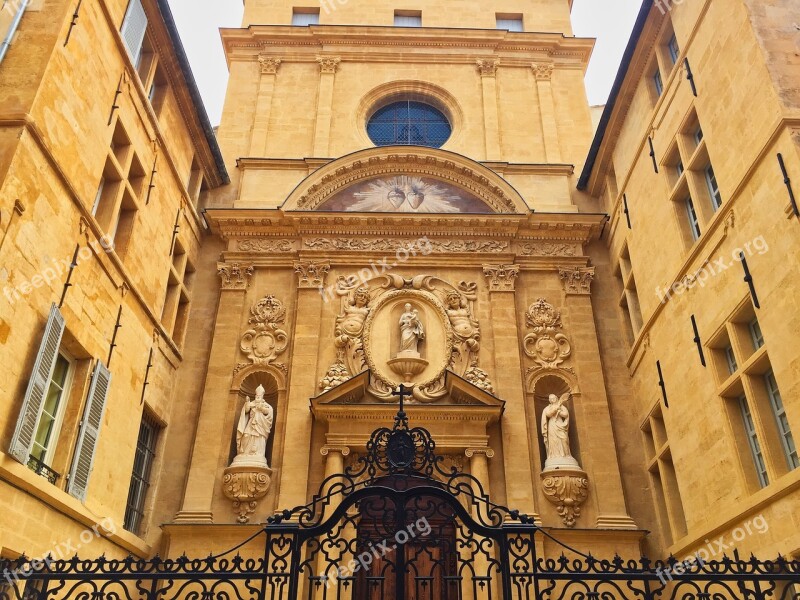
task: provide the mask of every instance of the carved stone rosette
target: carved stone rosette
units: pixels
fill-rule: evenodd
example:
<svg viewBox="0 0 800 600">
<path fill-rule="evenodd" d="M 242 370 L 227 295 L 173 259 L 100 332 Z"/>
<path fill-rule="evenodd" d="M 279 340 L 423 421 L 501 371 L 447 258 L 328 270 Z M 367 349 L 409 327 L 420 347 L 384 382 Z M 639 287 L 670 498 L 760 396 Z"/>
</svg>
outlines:
<svg viewBox="0 0 800 600">
<path fill-rule="evenodd" d="M 594 279 L 595 273 L 595 268 L 574 268 L 572 269 L 559 269 L 559 274 L 565 289 L 566 295 L 591 295 L 591 285 Z"/>
<path fill-rule="evenodd" d="M 483 268 L 484 274 L 487 278 L 490 292 L 511 292 L 515 291 L 515 283 L 521 268 L 517 265 L 485 265 Z"/>
<path fill-rule="evenodd" d="M 231 466 L 224 470 L 223 485 L 223 491 L 226 497 L 233 501 L 233 510 L 238 513 L 237 521 L 243 524 L 249 522 L 250 516 L 256 509 L 259 501 L 266 496 L 271 484 L 271 477 L 273 472 L 269 467 L 246 466 Z"/>
<path fill-rule="evenodd" d="M 557 511 L 566 527 L 573 528 L 581 514 L 581 506 L 588 497 L 589 489 L 589 480 L 585 471 L 578 469 L 559 469 L 541 472 L 542 488 L 547 499 L 556 506 Z"/>
<path fill-rule="evenodd" d="M 249 322 L 252 328 L 245 332 L 241 340 L 241 350 L 246 354 L 253 364 L 266 365 L 273 363 L 277 357 L 286 350 L 288 343 L 288 333 L 279 327 L 285 322 L 286 310 L 283 303 L 270 294 L 253 305 Z"/>
<path fill-rule="evenodd" d="M 254 273 L 254 266 L 238 263 L 218 263 L 217 268 L 218 274 L 221 278 L 221 288 L 224 290 L 246 290 Z"/>
</svg>

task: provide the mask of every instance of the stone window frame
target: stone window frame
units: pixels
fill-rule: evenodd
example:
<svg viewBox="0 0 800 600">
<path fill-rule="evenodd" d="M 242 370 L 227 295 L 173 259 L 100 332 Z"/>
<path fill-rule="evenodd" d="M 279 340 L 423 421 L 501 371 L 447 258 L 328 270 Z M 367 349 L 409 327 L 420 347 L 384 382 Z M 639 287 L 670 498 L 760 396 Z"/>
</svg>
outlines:
<svg viewBox="0 0 800 600">
<path fill-rule="evenodd" d="M 646 467 L 651 484 L 651 490 L 662 532 L 669 546 L 689 533 L 677 475 L 673 458 L 661 401 L 659 400 L 654 405 L 640 426 L 644 443 L 646 459 Z"/>
<path fill-rule="evenodd" d="M 669 199 L 673 206 L 674 218 L 680 232 L 684 245 L 684 250 L 688 252 L 696 243 L 703 239 L 703 232 L 709 229 L 709 225 L 724 205 L 724 196 L 719 178 L 714 170 L 717 194 L 719 194 L 719 204 L 715 199 L 707 173 L 713 166 L 704 135 L 698 140 L 698 131 L 702 131 L 695 107 L 691 106 L 687 113 L 664 157 L 660 162 L 669 191 Z M 699 236 L 694 229 L 687 208 L 687 198 L 691 198 L 697 217 Z M 679 171 L 679 165 L 683 167 L 683 171 Z"/>
<path fill-rule="evenodd" d="M 622 312 L 626 331 L 631 346 L 642 332 L 644 325 L 632 264 L 628 243 L 625 241 L 620 251 L 614 273 L 621 287 L 622 291 L 618 304 Z"/>
<path fill-rule="evenodd" d="M 786 433 L 782 428 L 779 414 L 770 395 L 766 378 L 772 372 L 780 391 L 780 384 L 769 357 L 769 341 L 765 336 L 763 345 L 757 347 L 751 327 L 757 315 L 751 299 L 747 296 L 723 321 L 722 325 L 708 338 L 707 353 L 711 358 L 711 368 L 717 389 L 716 394 L 722 402 L 740 466 L 739 475 L 744 488 L 749 495 L 774 484 L 781 478 L 800 466 L 799 462 L 793 461 L 786 444 Z M 737 368 L 732 374 L 728 366 L 727 347 L 732 349 Z M 758 453 L 753 442 L 755 438 L 758 442 L 757 447 L 763 455 L 765 473 L 760 472 Z M 745 407 L 749 410 L 753 423 L 752 431 L 749 431 Z M 788 436 L 793 434 L 789 425 Z"/>
</svg>

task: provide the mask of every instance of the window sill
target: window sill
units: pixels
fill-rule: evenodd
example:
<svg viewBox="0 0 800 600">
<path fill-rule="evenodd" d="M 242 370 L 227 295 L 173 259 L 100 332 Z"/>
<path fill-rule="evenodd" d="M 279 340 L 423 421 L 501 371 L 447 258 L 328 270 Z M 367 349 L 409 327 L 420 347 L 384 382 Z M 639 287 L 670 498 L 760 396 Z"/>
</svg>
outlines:
<svg viewBox="0 0 800 600">
<path fill-rule="evenodd" d="M 102 522 L 108 523 L 108 518 L 99 517 L 92 512 L 78 500 L 67 493 L 52 485 L 45 479 L 4 453 L 0 453 L 0 479 L 4 480 L 24 493 L 27 493 L 45 503 L 49 509 L 59 513 L 90 529 L 94 528 L 106 537 L 110 542 L 119 546 L 122 552 L 144 557 L 152 555 L 152 548 L 137 537 L 123 529 L 121 523 L 115 523 L 116 533 L 106 535 Z"/>
</svg>

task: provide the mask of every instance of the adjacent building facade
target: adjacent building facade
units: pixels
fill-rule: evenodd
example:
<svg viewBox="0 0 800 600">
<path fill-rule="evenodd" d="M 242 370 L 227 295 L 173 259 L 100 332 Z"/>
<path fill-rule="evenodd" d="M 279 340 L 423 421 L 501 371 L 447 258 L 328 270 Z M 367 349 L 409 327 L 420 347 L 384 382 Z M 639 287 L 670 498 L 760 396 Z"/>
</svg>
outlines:
<svg viewBox="0 0 800 600">
<path fill-rule="evenodd" d="M 769 10 L 748 1 L 644 3 L 611 99 L 595 133 L 583 81 L 594 41 L 573 37 L 567 0 L 499 0 L 488 6 L 463 0 L 340 2 L 301 7 L 291 0 L 249 0 L 241 28 L 221 31 L 231 76 L 222 121 L 215 137 L 206 119 L 164 0 L 61 7 L 61 22 L 29 5 L 0 71 L 1 119 L 3 338 L 2 426 L 0 543 L 6 555 L 48 552 L 51 540 L 98 533 L 84 554 L 202 555 L 230 548 L 257 531 L 269 515 L 309 502 L 325 478 L 359 462 L 371 431 L 392 423 L 401 382 L 414 390 L 406 409 L 413 424 L 429 429 L 448 465 L 472 474 L 495 501 L 526 513 L 563 542 L 596 555 L 684 555 L 720 539 L 731 549 L 771 556 L 799 551 L 798 468 L 794 432 L 800 431 L 794 296 L 798 271 L 791 259 L 798 213 L 790 198 L 800 179 L 795 33 L 787 29 L 798 8 L 779 0 Z M 556 557 L 563 548 L 546 542 L 541 551 Z"/>
</svg>

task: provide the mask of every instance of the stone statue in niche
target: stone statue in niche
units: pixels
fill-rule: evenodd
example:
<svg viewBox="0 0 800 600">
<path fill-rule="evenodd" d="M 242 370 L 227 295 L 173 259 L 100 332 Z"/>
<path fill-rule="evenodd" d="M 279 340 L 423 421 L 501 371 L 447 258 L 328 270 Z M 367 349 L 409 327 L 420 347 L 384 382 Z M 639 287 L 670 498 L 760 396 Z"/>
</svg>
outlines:
<svg viewBox="0 0 800 600">
<path fill-rule="evenodd" d="M 542 413 L 541 430 L 547 455 L 545 470 L 564 468 L 579 468 L 579 464 L 571 454 L 569 436 L 570 414 L 566 404 L 572 394 L 568 392 L 560 397 L 554 394 L 549 395 L 549 404 Z"/>
<path fill-rule="evenodd" d="M 242 464 L 267 467 L 266 452 L 267 442 L 269 438 L 273 424 L 273 410 L 271 406 L 265 399 L 265 389 L 260 384 L 256 390 L 255 399 L 251 401 L 249 397 L 247 397 L 238 422 L 236 436 L 238 454 L 233 462 L 234 467 Z"/>
<path fill-rule="evenodd" d="M 411 304 L 407 303 L 404 308 L 404 312 L 401 317 L 399 322 L 401 331 L 400 350 L 399 356 L 414 356 L 419 357 L 419 345 L 425 338 L 425 331 L 417 309 L 413 309 Z"/>
</svg>

